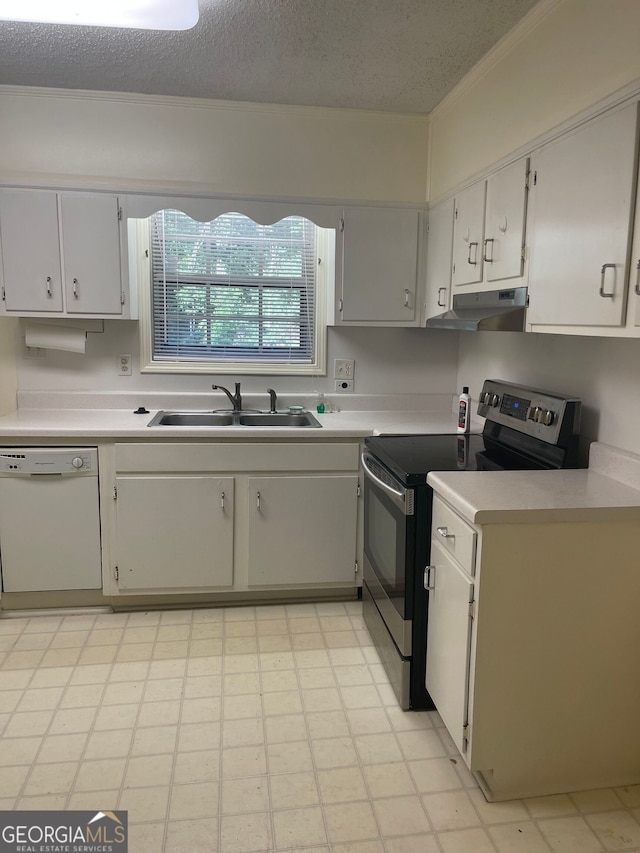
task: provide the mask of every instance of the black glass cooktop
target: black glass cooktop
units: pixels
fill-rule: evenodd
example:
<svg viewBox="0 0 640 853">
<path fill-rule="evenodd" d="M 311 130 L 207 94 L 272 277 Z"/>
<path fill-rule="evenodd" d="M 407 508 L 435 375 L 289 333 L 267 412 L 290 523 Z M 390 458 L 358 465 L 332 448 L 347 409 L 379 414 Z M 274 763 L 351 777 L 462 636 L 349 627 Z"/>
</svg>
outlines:
<svg viewBox="0 0 640 853">
<path fill-rule="evenodd" d="M 432 471 L 479 470 L 477 454 L 485 451 L 485 443 L 482 435 L 474 434 L 429 434 L 425 435 L 388 435 L 365 438 L 366 449 L 395 475 L 397 479 L 407 485 L 424 484 L 428 473 Z"/>
</svg>

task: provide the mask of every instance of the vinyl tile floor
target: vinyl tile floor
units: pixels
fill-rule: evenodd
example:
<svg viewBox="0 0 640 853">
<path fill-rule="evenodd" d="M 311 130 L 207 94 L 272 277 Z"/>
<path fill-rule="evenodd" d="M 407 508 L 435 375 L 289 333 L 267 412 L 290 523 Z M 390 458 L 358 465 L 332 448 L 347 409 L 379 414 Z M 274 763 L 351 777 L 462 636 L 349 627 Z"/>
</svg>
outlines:
<svg viewBox="0 0 640 853">
<path fill-rule="evenodd" d="M 359 601 L 318 604 L 1 618 L 0 628 L 0 809 L 45 809 L 128 810 L 131 853 L 259 853 L 293 851 L 312 853 L 599 853 L 603 851 L 640 851 L 640 786 L 591 791 L 495 804 L 487 803 L 453 745 L 436 712 L 401 712 L 362 621 Z"/>
</svg>

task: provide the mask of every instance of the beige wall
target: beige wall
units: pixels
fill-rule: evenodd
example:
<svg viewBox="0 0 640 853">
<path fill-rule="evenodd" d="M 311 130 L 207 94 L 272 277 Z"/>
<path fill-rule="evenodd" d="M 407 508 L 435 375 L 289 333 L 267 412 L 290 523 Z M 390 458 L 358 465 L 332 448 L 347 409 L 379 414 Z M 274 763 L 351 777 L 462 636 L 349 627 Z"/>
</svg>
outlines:
<svg viewBox="0 0 640 853">
<path fill-rule="evenodd" d="M 0 125 L 3 129 L 0 183 L 91 185 L 119 188 L 160 189 L 260 196 L 306 197 L 422 203 L 426 199 L 428 118 L 349 110 L 270 106 L 211 101 L 7 87 L 0 87 Z"/>
<path fill-rule="evenodd" d="M 615 91 L 640 77 L 640 1 L 630 0 L 543 0 L 524 21 L 507 36 L 431 114 L 431 131 L 430 199 L 438 200 L 450 189 Z"/>
<path fill-rule="evenodd" d="M 12 319 L 0 318 L 0 415 L 8 414 L 16 409 L 16 368 L 15 357 L 16 321 Z"/>
</svg>

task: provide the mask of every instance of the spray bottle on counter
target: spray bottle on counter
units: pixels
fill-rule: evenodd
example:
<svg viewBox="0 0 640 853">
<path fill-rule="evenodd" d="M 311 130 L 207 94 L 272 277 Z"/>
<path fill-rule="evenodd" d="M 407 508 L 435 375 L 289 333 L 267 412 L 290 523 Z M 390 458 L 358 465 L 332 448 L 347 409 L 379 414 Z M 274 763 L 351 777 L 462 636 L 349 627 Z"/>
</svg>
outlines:
<svg viewBox="0 0 640 853">
<path fill-rule="evenodd" d="M 470 428 L 470 406 L 471 400 L 468 386 L 464 386 L 462 392 L 459 397 L 458 417 L 457 430 L 460 433 L 468 433 Z"/>
</svg>

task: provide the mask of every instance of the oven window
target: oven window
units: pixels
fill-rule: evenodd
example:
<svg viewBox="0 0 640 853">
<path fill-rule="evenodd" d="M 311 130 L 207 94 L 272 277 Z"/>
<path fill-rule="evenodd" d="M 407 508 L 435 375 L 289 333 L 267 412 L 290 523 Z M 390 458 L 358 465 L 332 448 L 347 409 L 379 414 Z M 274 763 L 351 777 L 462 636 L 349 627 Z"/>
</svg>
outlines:
<svg viewBox="0 0 640 853">
<path fill-rule="evenodd" d="M 407 526 L 413 519 L 404 515 L 377 486 L 366 480 L 365 485 L 365 549 L 369 564 L 373 570 L 380 585 L 402 618 L 408 618 L 406 612 L 409 605 L 405 595 L 409 556 L 407 552 Z"/>
</svg>

